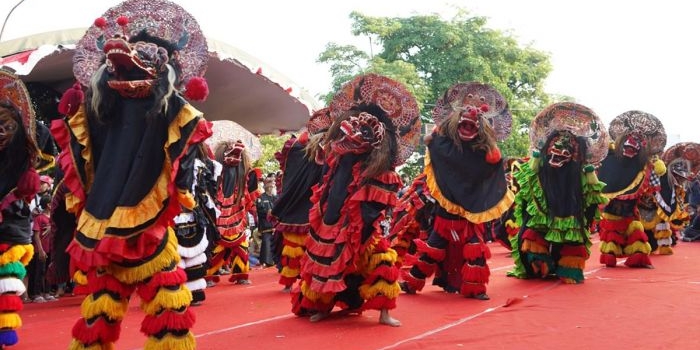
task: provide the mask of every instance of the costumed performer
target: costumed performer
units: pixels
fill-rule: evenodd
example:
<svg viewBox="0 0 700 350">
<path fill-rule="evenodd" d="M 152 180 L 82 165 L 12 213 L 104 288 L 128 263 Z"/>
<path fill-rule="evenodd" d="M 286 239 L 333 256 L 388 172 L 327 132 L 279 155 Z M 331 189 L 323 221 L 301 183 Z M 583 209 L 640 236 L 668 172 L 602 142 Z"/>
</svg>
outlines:
<svg viewBox="0 0 700 350">
<path fill-rule="evenodd" d="M 194 323 L 194 315 L 188 307 L 193 297 L 185 286 L 186 274 L 178 265 L 180 259 L 172 222 L 183 206 L 191 210 L 196 203 L 190 191 L 193 181 L 193 166 L 199 144 L 212 134 L 210 125 L 185 99 L 205 99 L 208 90 L 202 77 L 208 58 L 207 43 L 195 19 L 180 6 L 164 0 L 129 0 L 111 8 L 96 20 L 76 46 L 73 71 L 78 82 L 64 94 L 59 104 L 59 111 L 68 117 L 53 122 L 52 132 L 64 154 L 59 158 L 68 192 L 66 196 L 66 209 L 77 216 L 76 234 L 67 250 L 78 268 L 87 272 L 88 295 L 81 305 L 82 317 L 73 325 L 71 349 L 114 349 L 132 293 L 138 293 L 145 316 L 140 329 L 147 337 L 144 349 L 195 349 L 195 339 L 190 330 Z M 82 86 L 88 87 L 83 104 Z"/>
<path fill-rule="evenodd" d="M 23 280 L 27 272 L 25 267 L 35 254 L 32 242 L 31 211 L 28 205 L 40 188 L 40 178 L 34 167 L 38 161 L 38 150 L 36 142 L 35 118 L 29 95 L 22 81 L 12 73 L 0 69 L 0 348 L 16 344 L 18 340 L 17 330 L 23 324 L 19 314 L 23 307 L 21 296 L 26 290 Z"/>
<path fill-rule="evenodd" d="M 385 219 L 387 210 L 395 206 L 401 181 L 394 169 L 410 156 L 420 137 L 420 117 L 416 100 L 402 84 L 381 75 L 368 74 L 358 76 L 341 88 L 329 106 L 334 121 L 326 136 L 325 171 L 322 183 L 314 187 L 312 199 L 313 205 L 309 214 L 309 235 L 306 241 L 306 253 L 302 259 L 300 282 L 292 294 L 293 312 L 298 315 L 311 315 L 310 320 L 315 322 L 326 318 L 337 304 L 345 312 L 361 312 L 365 310 L 380 310 L 379 323 L 391 326 L 400 326 L 400 321 L 391 317 L 388 311 L 396 307 L 396 300 L 400 292 L 396 262 L 397 253 L 391 248 L 380 224 Z"/>
<path fill-rule="evenodd" d="M 213 249 L 207 276 L 214 276 L 223 267 L 232 269 L 228 281 L 237 284 L 250 284 L 249 275 L 250 268 L 249 261 L 249 238 L 247 232 L 249 222 L 248 213 L 255 208 L 256 199 L 261 195 L 258 189 L 258 181 L 261 177 L 259 171 L 251 167 L 250 157 L 241 139 L 234 142 L 229 141 L 220 143 L 214 151 L 216 161 L 222 164 L 222 170 L 217 189 L 217 197 L 216 201 L 220 214 L 216 223 L 220 234 L 220 238 Z"/>
<path fill-rule="evenodd" d="M 670 247 L 666 248 L 667 252 L 676 243 L 681 233 L 689 226 L 690 222 L 689 205 L 687 199 L 687 188 L 691 187 L 692 180 L 700 170 L 700 144 L 692 142 L 684 142 L 673 145 L 662 154 L 662 159 L 666 165 L 670 175 L 667 183 L 662 182 L 662 194 L 664 191 L 664 187 L 673 187 L 673 200 L 676 204 L 675 208 L 670 215 L 666 216 L 666 211 L 658 213 L 670 226 L 671 234 L 671 242 L 663 241 L 667 247 L 670 242 Z M 663 239 L 665 235 L 661 235 L 658 239 Z M 659 253 L 662 254 L 663 249 L 659 248 Z M 661 242 L 657 242 L 661 246 Z"/>
<path fill-rule="evenodd" d="M 277 254 L 279 258 L 279 284 L 284 286 L 283 292 L 290 292 L 293 285 L 299 277 L 301 259 L 304 254 L 305 244 L 309 229 L 309 211 L 312 205 L 311 201 L 312 187 L 320 182 L 324 160 L 323 147 L 325 134 L 332 122 L 329 108 L 323 108 L 313 113 L 306 125 L 307 130 L 298 137 L 292 137 L 284 145 L 282 150 L 276 156 L 279 162 L 282 173 L 278 198 L 272 210 L 272 216 L 275 222 L 275 230 L 276 240 L 281 242 L 281 251 Z"/>
<path fill-rule="evenodd" d="M 503 159 L 496 143 L 509 135 L 512 118 L 505 100 L 501 94 L 489 85 L 476 82 L 454 84 L 437 102 L 432 114 L 437 128 L 427 139 L 427 150 L 425 164 L 426 183 L 430 194 L 437 202 L 431 231 L 427 241 L 415 240 L 419 258 L 409 271 L 402 271 L 402 289 L 410 294 L 423 289 L 426 279 L 435 274 L 440 286 L 449 291 L 457 291 L 464 296 L 481 300 L 489 300 L 486 289 L 490 274 L 487 261 L 490 257 L 490 251 L 484 240 L 485 223 L 500 218 L 513 204 L 513 195 L 506 182 Z"/>
<path fill-rule="evenodd" d="M 514 214 L 520 231 L 512 240 L 515 268 L 507 274 L 519 278 L 546 278 L 554 275 L 566 284 L 583 283 L 585 263 L 590 255 L 590 224 L 599 214 L 599 206 L 608 202 L 601 194 L 601 189 L 606 185 L 597 179 L 594 166 L 606 156 L 609 144 L 607 133 L 600 119 L 591 109 L 579 104 L 564 102 L 548 106 L 533 119 L 530 129 L 530 140 L 533 151 L 530 160 L 522 165 L 513 175 L 520 187 L 515 199 L 516 207 Z"/>
<path fill-rule="evenodd" d="M 666 134 L 661 121 L 651 114 L 642 111 L 632 110 L 619 115 L 612 120 L 608 128 L 610 137 L 614 143 L 610 144 L 612 148 L 598 169 L 598 177 L 606 184 L 602 192 L 610 200 L 604 209 L 600 223 L 600 263 L 612 268 L 617 265 L 617 258 L 626 257 L 625 265 L 630 267 L 654 268 L 650 258 L 651 248 L 637 209 L 641 199 L 646 195 L 654 196 L 660 189 L 660 177 L 666 173 L 666 166 L 656 155 L 661 154 L 666 144 Z"/>
</svg>

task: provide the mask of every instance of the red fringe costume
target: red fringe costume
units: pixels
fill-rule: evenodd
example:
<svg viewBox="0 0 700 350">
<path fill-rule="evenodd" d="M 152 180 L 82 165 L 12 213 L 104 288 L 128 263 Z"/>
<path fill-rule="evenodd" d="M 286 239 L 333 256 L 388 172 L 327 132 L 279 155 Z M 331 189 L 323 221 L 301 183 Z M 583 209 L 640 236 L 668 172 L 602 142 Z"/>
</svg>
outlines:
<svg viewBox="0 0 700 350">
<path fill-rule="evenodd" d="M 323 160 L 321 149 L 315 151 L 321 154 L 307 155 L 306 149 L 311 136 L 322 137 L 332 123 L 328 108 L 323 108 L 313 114 L 307 124 L 307 132 L 302 133 L 299 137 L 292 137 L 284 145 L 282 151 L 275 155 L 280 164 L 283 176 L 279 188 L 279 197 L 272 210 L 272 217 L 275 224 L 275 235 L 281 238 L 281 247 L 275 255 L 279 256 L 280 273 L 279 284 L 289 288 L 296 282 L 300 275 L 301 259 L 305 251 L 305 242 L 307 238 L 309 229 L 309 213 L 311 206 L 312 187 L 321 181 Z"/>
<path fill-rule="evenodd" d="M 373 309 L 385 312 L 396 307 L 396 299 L 400 292 L 396 262 L 397 255 L 383 234 L 380 222 L 385 219 L 386 210 L 397 203 L 396 193 L 402 183 L 393 168 L 410 156 L 420 128 L 417 105 L 414 98 L 399 84 L 385 77 L 370 74 L 357 77 L 342 88 L 331 104 L 330 110 L 336 124 L 329 130 L 327 138 L 326 169 L 322 182 L 313 189 L 312 208 L 309 214 L 310 231 L 306 243 L 306 253 L 302 259 L 300 284 L 292 293 L 292 311 L 298 315 L 330 312 L 337 305 L 344 309 L 359 311 Z M 395 138 L 398 145 L 397 153 L 390 155 L 391 164 L 382 164 L 390 170 L 379 171 L 376 175 L 367 176 L 367 168 L 373 158 L 384 151 L 381 147 L 389 142 L 388 138 Z M 362 130 L 371 132 L 362 136 Z"/>
<path fill-rule="evenodd" d="M 615 267 L 617 258 L 626 257 L 625 265 L 629 267 L 653 267 L 650 259 L 651 247 L 637 208 L 642 197 L 646 195 L 654 196 L 660 189 L 660 177 L 666 173 L 666 168 L 662 161 L 649 155 L 660 153 L 665 148 L 666 136 L 662 123 L 651 114 L 638 111 L 630 111 L 617 116 L 610 124 L 609 131 L 611 138 L 620 141 L 610 151 L 598 170 L 598 176 L 606 185 L 602 192 L 611 201 L 605 206 L 600 225 L 601 252 L 600 263 L 610 267 Z M 628 150 L 636 150 L 633 154 Z"/>
<path fill-rule="evenodd" d="M 449 292 L 458 292 L 467 297 L 487 300 L 486 285 L 489 280 L 490 272 L 487 261 L 490 257 L 490 251 L 484 240 L 485 223 L 500 218 L 513 204 L 513 193 L 508 189 L 502 157 L 494 141 L 489 152 L 473 148 L 482 133 L 475 131 L 472 138 L 468 140 L 460 137 L 458 147 L 453 139 L 438 129 L 431 134 L 425 161 L 426 184 L 431 196 L 437 201 L 432 229 L 426 241 L 414 240 L 417 247 L 418 259 L 410 270 L 404 270 L 402 274 L 402 289 L 411 294 L 423 289 L 426 279 L 436 274 L 433 282 Z M 506 137 L 509 131 L 510 116 L 504 98 L 491 87 L 478 83 L 460 83 L 450 88 L 436 104 L 432 115 L 441 130 L 454 118 L 459 118 L 459 125 L 471 117 L 476 126 L 473 130 L 479 130 L 479 123 L 493 125 L 497 134 Z M 464 112 L 453 109 L 458 104 Z"/>
<path fill-rule="evenodd" d="M 180 260 L 172 220 L 183 208 L 192 209 L 196 203 L 190 191 L 194 180 L 192 169 L 198 145 L 212 134 L 209 123 L 179 93 L 193 81 L 199 81 L 208 58 L 206 42 L 195 19 L 177 5 L 163 0 L 132 0 L 113 7 L 89 29 L 77 45 L 74 61 L 74 73 L 79 82 L 64 94 L 58 109 L 68 117 L 52 124 L 52 132 L 62 150 L 60 165 L 65 175 L 64 182 L 70 192 L 66 196 L 66 209 L 77 216 L 76 235 L 67 250 L 79 269 L 86 272 L 88 295 L 81 306 L 82 317 L 74 324 L 70 349 L 113 349 L 119 336 L 121 322 L 127 310 L 129 299 L 134 292 L 138 292 L 145 315 L 140 329 L 147 337 L 144 349 L 194 349 L 196 345 L 191 329 L 195 318 L 188 308 L 193 296 L 185 286 L 186 274 L 177 264 Z M 80 84 L 89 87 L 84 103 Z M 125 69 L 129 70 L 130 81 L 122 81 Z"/>
<path fill-rule="evenodd" d="M 246 169 L 243 163 L 234 165 L 228 164 L 222 159 L 217 159 L 223 166 L 216 201 L 221 215 L 217 218 L 216 225 L 221 236 L 213 250 L 207 273 L 208 279 L 216 279 L 215 275 L 223 266 L 231 268 L 230 283 L 247 283 L 250 269 L 248 248 L 249 242 L 246 232 L 248 228 L 248 213 L 255 209 L 255 203 L 260 194 L 258 190 L 258 180 L 261 176 L 259 169 Z M 239 185 L 239 176 L 244 176 L 246 181 L 243 186 Z M 244 147 L 242 143 L 236 143 L 240 147 Z"/>
<path fill-rule="evenodd" d="M 19 314 L 23 306 L 21 295 L 25 293 L 26 288 L 22 281 L 26 275 L 26 266 L 34 256 L 29 204 L 40 188 L 39 176 L 34 167 L 38 160 L 38 151 L 35 139 L 35 117 L 28 92 L 20 79 L 13 74 L 0 69 L 0 125 L 3 131 L 0 137 L 0 348 L 18 343 L 17 329 L 23 324 Z"/>
</svg>

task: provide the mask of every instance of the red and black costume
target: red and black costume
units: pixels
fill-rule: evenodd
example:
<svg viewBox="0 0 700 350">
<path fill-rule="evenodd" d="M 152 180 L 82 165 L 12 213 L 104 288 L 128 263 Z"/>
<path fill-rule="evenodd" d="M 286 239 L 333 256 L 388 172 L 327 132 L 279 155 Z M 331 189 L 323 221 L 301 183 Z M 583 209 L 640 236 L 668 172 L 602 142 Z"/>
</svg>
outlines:
<svg viewBox="0 0 700 350">
<path fill-rule="evenodd" d="M 382 76 L 369 74 L 357 77 L 341 88 L 331 103 L 330 110 L 335 122 L 326 135 L 325 170 L 322 182 L 314 188 L 312 199 L 313 206 L 309 214 L 310 229 L 301 268 L 301 282 L 293 294 L 293 313 L 300 315 L 313 314 L 312 321 L 319 315 L 326 315 L 337 305 L 344 309 L 359 311 L 370 309 L 380 310 L 380 322 L 395 326 L 401 325 L 398 321 L 383 316 L 396 306 L 396 299 L 400 291 L 396 263 L 396 254 L 383 234 L 380 223 L 385 217 L 387 209 L 396 205 L 400 179 L 393 167 L 403 163 L 410 154 L 419 136 L 420 122 L 416 100 L 401 84 Z"/>
<path fill-rule="evenodd" d="M 600 224 L 601 254 L 600 263 L 610 267 L 615 267 L 617 258 L 626 257 L 625 265 L 631 267 L 653 267 L 650 259 L 651 247 L 639 215 L 638 206 L 643 197 L 650 195 L 655 197 L 661 187 L 659 178 L 666 173 L 666 168 L 662 161 L 656 156 L 662 152 L 666 143 L 666 136 L 662 123 L 653 115 L 639 111 L 628 111 L 616 117 L 609 126 L 609 134 L 614 142 L 613 147 L 598 169 L 598 176 L 606 185 L 601 192 L 611 201 L 605 206 Z"/>
<path fill-rule="evenodd" d="M 411 269 L 402 275 L 403 280 L 402 287 L 406 292 L 415 293 L 424 287 L 426 279 L 439 271 L 438 282 L 444 289 L 479 299 L 488 299 L 486 288 L 490 273 L 487 261 L 490 256 L 490 251 L 484 240 L 484 223 L 500 218 L 513 204 L 513 195 L 506 182 L 503 160 L 495 143 L 496 137 L 505 138 L 509 134 L 511 117 L 504 98 L 490 86 L 479 83 L 460 83 L 452 86 L 437 102 L 432 114 L 438 129 L 429 137 L 425 164 L 426 184 L 431 196 L 436 200 L 434 221 L 427 241 L 415 240 L 419 258 Z M 493 129 L 490 133 L 484 129 Z"/>
<path fill-rule="evenodd" d="M 29 203 L 39 190 L 40 184 L 39 176 L 35 169 L 39 153 L 35 139 L 35 118 L 29 95 L 22 81 L 12 73 L 0 69 L 0 348 L 18 343 L 18 337 L 16 330 L 23 324 L 19 314 L 23 306 L 21 296 L 27 289 L 22 281 L 27 272 L 25 267 L 35 254 L 32 242 L 31 214 Z"/>
<path fill-rule="evenodd" d="M 312 206 L 311 199 L 313 186 L 317 185 L 321 180 L 324 157 L 323 156 L 321 141 L 332 122 L 328 107 L 314 113 L 307 124 L 307 131 L 302 133 L 299 137 L 292 137 L 285 144 L 277 156 L 283 174 L 280 184 L 280 193 L 271 213 L 275 222 L 275 233 L 281 241 L 281 250 L 279 254 L 280 274 L 279 283 L 288 288 L 292 286 L 299 277 L 301 259 L 304 254 L 306 240 L 309 229 L 309 212 Z M 314 148 L 307 151 L 307 147 Z"/>
<path fill-rule="evenodd" d="M 249 283 L 249 272 L 250 268 L 248 251 L 249 241 L 246 232 L 248 228 L 248 213 L 255 208 L 256 199 L 261 195 L 258 189 L 258 181 L 261 176 L 258 169 L 252 169 L 243 142 L 238 140 L 234 142 L 225 142 L 217 146 L 215 151 L 216 159 L 223 166 L 216 197 L 216 201 L 220 214 L 215 223 L 221 236 L 213 250 L 207 274 L 211 277 L 224 266 L 231 268 L 230 282 L 245 284 Z"/>
<path fill-rule="evenodd" d="M 134 292 L 138 293 L 145 316 L 140 329 L 147 337 L 145 349 L 195 349 L 195 341 L 190 329 L 194 323 L 194 315 L 188 308 L 193 296 L 185 286 L 186 274 L 178 265 L 177 240 L 172 226 L 174 218 L 183 208 L 193 209 L 195 202 L 190 191 L 194 180 L 192 169 L 199 144 L 212 134 L 209 124 L 183 97 L 194 98 L 196 94 L 191 83 L 200 83 L 208 57 L 206 42 L 195 19 L 182 8 L 170 2 L 159 0 L 132 0 L 117 5 L 98 18 L 77 45 L 74 60 L 74 73 L 79 83 L 65 93 L 58 107 L 67 119 L 53 122 L 52 131 L 62 150 L 60 165 L 65 175 L 64 182 L 70 192 L 66 194 L 66 209 L 77 216 L 76 235 L 67 250 L 78 268 L 87 272 L 88 295 L 80 308 L 82 316 L 73 327 L 71 349 L 112 349 L 119 336 L 121 322 L 127 310 L 129 299 Z M 88 87 L 83 104 L 81 86 Z"/>
</svg>

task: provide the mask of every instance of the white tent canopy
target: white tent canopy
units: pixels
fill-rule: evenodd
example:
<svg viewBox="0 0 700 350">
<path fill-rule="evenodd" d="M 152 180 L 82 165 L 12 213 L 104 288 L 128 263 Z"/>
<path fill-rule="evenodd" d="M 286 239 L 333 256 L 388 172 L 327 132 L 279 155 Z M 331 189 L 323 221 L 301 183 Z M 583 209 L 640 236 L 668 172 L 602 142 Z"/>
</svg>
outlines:
<svg viewBox="0 0 700 350">
<path fill-rule="evenodd" d="M 311 111 L 319 108 L 315 99 L 287 78 L 254 57 L 232 46 L 216 40 L 207 38 L 210 56 L 206 76 L 210 92 L 206 101 L 191 103 L 203 113 L 207 120 L 229 120 L 234 121 L 255 134 L 276 133 L 280 131 L 297 130 L 303 127 L 308 119 Z M 79 28 L 39 34 L 0 43 L 0 66 L 9 67 L 26 82 L 40 82 L 48 85 L 62 93 L 75 81 L 72 69 L 72 57 L 76 44 L 85 32 L 86 28 Z"/>
</svg>

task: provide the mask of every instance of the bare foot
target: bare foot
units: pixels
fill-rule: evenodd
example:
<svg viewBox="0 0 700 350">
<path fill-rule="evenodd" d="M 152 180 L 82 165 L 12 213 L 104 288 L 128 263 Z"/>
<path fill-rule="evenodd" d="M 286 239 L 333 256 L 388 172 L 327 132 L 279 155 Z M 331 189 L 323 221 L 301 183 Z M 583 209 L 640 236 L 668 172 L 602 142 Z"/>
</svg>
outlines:
<svg viewBox="0 0 700 350">
<path fill-rule="evenodd" d="M 317 312 L 310 317 L 310 322 L 318 322 L 328 317 L 331 314 L 328 312 Z"/>
<path fill-rule="evenodd" d="M 393 318 L 389 315 L 389 310 L 387 309 L 382 309 L 380 312 L 379 324 L 383 324 L 388 325 L 393 327 L 397 327 L 401 326 L 401 322 L 397 319 Z"/>
</svg>

